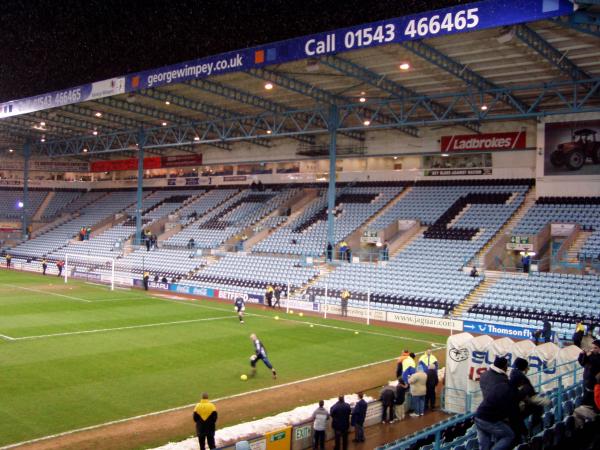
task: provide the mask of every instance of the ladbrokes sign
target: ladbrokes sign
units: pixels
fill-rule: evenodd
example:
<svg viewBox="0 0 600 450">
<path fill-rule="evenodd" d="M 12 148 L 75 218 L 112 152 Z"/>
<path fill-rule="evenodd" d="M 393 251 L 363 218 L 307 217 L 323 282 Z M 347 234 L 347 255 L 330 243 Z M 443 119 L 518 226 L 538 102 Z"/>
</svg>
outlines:
<svg viewBox="0 0 600 450">
<path fill-rule="evenodd" d="M 489 134 L 441 136 L 441 151 L 445 153 L 454 152 L 483 151 L 491 151 L 500 150 L 504 151 L 519 150 L 526 148 L 526 134 L 523 130 L 518 132 L 491 133 Z"/>
</svg>

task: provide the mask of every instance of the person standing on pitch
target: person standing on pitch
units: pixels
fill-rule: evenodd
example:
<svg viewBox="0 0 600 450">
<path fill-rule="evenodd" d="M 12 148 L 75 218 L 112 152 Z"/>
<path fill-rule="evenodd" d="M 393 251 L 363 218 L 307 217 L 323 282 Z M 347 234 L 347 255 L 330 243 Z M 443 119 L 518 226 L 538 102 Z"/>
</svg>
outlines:
<svg viewBox="0 0 600 450">
<path fill-rule="evenodd" d="M 238 297 L 237 299 L 236 297 L 234 309 L 237 313 L 239 318 L 240 323 L 243 324 L 244 322 L 243 317 L 245 309 L 245 304 L 244 300 L 240 297 Z"/>
<path fill-rule="evenodd" d="M 345 290 L 341 293 L 341 314 L 343 317 L 347 317 L 348 313 L 348 301 L 350 297 L 350 293 L 347 289 L 343 289 Z"/>
<path fill-rule="evenodd" d="M 267 285 L 265 293 L 265 300 L 267 304 L 268 307 L 272 307 L 272 301 L 274 289 L 270 284 L 268 285 Z"/>
<path fill-rule="evenodd" d="M 10 269 L 11 265 L 12 256 L 11 255 L 7 253 L 5 256 L 6 264 L 7 269 Z"/>
<path fill-rule="evenodd" d="M 205 450 L 206 443 L 208 443 L 208 449 L 216 449 L 215 440 L 215 432 L 218 415 L 215 405 L 208 400 L 208 394 L 204 391 L 201 401 L 196 406 L 194 410 L 193 417 L 196 427 L 197 436 L 199 441 L 200 449 Z"/>
<path fill-rule="evenodd" d="M 44 277 L 46 275 L 47 267 L 48 267 L 47 262 L 45 258 L 43 258 L 41 262 L 42 262 L 42 269 Z"/>
<path fill-rule="evenodd" d="M 143 282 L 144 290 L 147 291 L 148 291 L 149 280 L 150 276 L 149 272 L 145 271 L 143 275 Z"/>
<path fill-rule="evenodd" d="M 277 307 L 281 308 L 280 303 L 280 301 L 282 289 L 279 285 L 276 285 L 274 289 L 274 293 L 275 301 L 273 305 L 273 308 Z"/>
<path fill-rule="evenodd" d="M 333 405 L 330 410 L 330 414 L 332 418 L 332 427 L 334 431 L 335 441 L 334 450 L 348 450 L 348 433 L 350 426 L 350 422 L 351 408 L 349 404 L 344 401 L 344 396 L 339 396 L 338 402 Z"/>
<path fill-rule="evenodd" d="M 251 376 L 254 376 L 256 373 L 256 365 L 258 360 L 262 360 L 265 365 L 272 371 L 272 375 L 273 379 L 277 379 L 277 374 L 275 369 L 269 360 L 265 347 L 254 333 L 250 335 L 250 338 L 253 342 L 255 349 L 255 354 L 251 356 L 250 360 L 252 369 Z"/>
<path fill-rule="evenodd" d="M 65 263 L 61 260 L 59 260 L 56 264 L 58 271 L 58 275 L 56 276 L 60 277 L 62 275 L 62 271 Z"/>
</svg>

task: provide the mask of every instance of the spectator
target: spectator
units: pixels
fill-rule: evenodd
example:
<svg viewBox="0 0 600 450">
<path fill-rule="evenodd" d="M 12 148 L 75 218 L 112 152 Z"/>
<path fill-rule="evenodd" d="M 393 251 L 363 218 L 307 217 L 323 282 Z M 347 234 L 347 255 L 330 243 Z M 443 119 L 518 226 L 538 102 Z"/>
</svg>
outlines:
<svg viewBox="0 0 600 450">
<path fill-rule="evenodd" d="M 412 399 L 414 412 L 410 414 L 413 417 L 422 416 L 424 415 L 425 399 L 427 388 L 427 374 L 419 367 L 416 372 L 409 377 L 408 382 Z"/>
<path fill-rule="evenodd" d="M 402 361 L 402 376 L 406 384 L 410 384 L 408 382 L 409 377 L 413 375 L 416 371 L 416 364 L 414 358 L 417 356 L 412 352 Z"/>
<path fill-rule="evenodd" d="M 319 407 L 314 411 L 312 416 L 313 422 L 313 450 L 324 450 L 325 446 L 325 442 L 327 423 L 330 415 L 324 407 L 324 401 L 320 399 L 319 403 Z"/>
<path fill-rule="evenodd" d="M 575 331 L 572 338 L 574 346 L 575 345 L 581 348 L 582 344 L 582 341 L 585 333 L 585 329 L 584 326 L 582 322 L 577 322 Z"/>
<path fill-rule="evenodd" d="M 47 261 L 44 257 L 41 262 L 42 264 L 42 269 L 44 277 L 46 274 L 47 268 L 48 266 Z"/>
<path fill-rule="evenodd" d="M 332 419 L 332 427 L 334 431 L 335 443 L 334 450 L 348 450 L 348 432 L 350 425 L 351 406 L 344 401 L 344 396 L 340 396 L 337 403 L 332 406 L 330 410 L 330 414 Z"/>
<path fill-rule="evenodd" d="M 159 282 L 160 280 L 158 273 L 157 275 L 156 273 L 153 279 L 154 282 Z"/>
<path fill-rule="evenodd" d="M 581 405 L 575 409 L 573 415 L 575 419 L 575 424 L 577 428 L 582 428 L 585 422 L 593 420 L 600 412 L 600 373 L 596 375 L 593 398 L 589 397 L 582 401 Z M 596 448 L 595 446 L 590 448 Z"/>
<path fill-rule="evenodd" d="M 542 335 L 543 335 L 545 343 L 552 342 L 552 328 L 551 323 L 547 320 L 546 319 L 543 323 Z"/>
<path fill-rule="evenodd" d="M 166 276 L 163 276 L 161 280 L 162 283 L 168 283 L 168 280 Z"/>
<path fill-rule="evenodd" d="M 513 364 L 513 369 L 510 374 L 509 383 L 516 393 L 522 420 L 529 416 L 532 416 L 532 428 L 541 422 L 541 418 L 544 411 L 544 407 L 550 404 L 549 400 L 543 397 L 538 396 L 529 379 L 526 374 L 529 366 L 528 361 L 522 358 L 516 358 Z"/>
<path fill-rule="evenodd" d="M 517 398 L 515 390 L 510 386 L 507 374 L 508 362 L 505 357 L 496 357 L 492 366 L 481 375 L 480 382 L 483 400 L 476 412 L 474 421 L 476 425 L 480 450 L 505 450 L 513 448 L 513 442 L 517 434 L 524 434 L 525 430 L 524 425 L 520 418 Z"/>
<path fill-rule="evenodd" d="M 474 265 L 471 270 L 470 275 L 472 277 L 478 277 L 479 275 L 479 273 L 476 267 Z"/>
<path fill-rule="evenodd" d="M 346 258 L 349 263 L 352 261 L 352 252 L 349 246 L 346 251 Z"/>
<path fill-rule="evenodd" d="M 435 355 L 433 355 L 431 349 L 427 349 L 423 355 L 421 357 L 418 364 L 422 369 L 425 373 L 429 369 L 432 364 L 434 365 L 436 370 L 439 369 L 439 364 L 437 359 Z"/>
<path fill-rule="evenodd" d="M 88 240 L 89 240 L 92 230 L 93 229 L 89 226 L 88 225 L 85 231 L 85 239 Z"/>
<path fill-rule="evenodd" d="M 158 249 L 158 244 L 157 246 L 158 241 L 157 236 L 156 234 L 152 234 L 151 238 L 152 248 L 156 250 Z"/>
<path fill-rule="evenodd" d="M 524 273 L 529 273 L 530 268 L 530 264 L 531 258 L 529 254 L 528 253 L 524 253 L 521 259 L 522 264 Z"/>
<path fill-rule="evenodd" d="M 405 406 L 406 392 L 409 387 L 404 381 L 400 375 L 398 378 L 398 383 L 396 388 L 395 399 L 395 412 L 396 420 L 403 420 L 405 417 Z"/>
<path fill-rule="evenodd" d="M 200 449 L 205 450 L 205 446 L 207 442 L 209 449 L 215 449 L 215 432 L 218 415 L 215 405 L 208 400 L 208 395 L 206 392 L 202 394 L 202 399 L 196 406 L 194 410 L 193 417 L 195 423 L 197 436 L 199 441 Z"/>
<path fill-rule="evenodd" d="M 326 251 L 327 261 L 331 262 L 333 258 L 333 247 L 331 243 L 328 243 L 327 246 Z"/>
<path fill-rule="evenodd" d="M 363 392 L 358 393 L 359 400 L 356 404 L 352 412 L 351 424 L 355 429 L 355 437 L 352 442 L 365 442 L 364 431 L 364 424 L 366 416 L 367 408 L 367 402 L 363 398 Z"/>
<path fill-rule="evenodd" d="M 410 352 L 406 349 L 405 349 L 397 361 L 396 372 L 396 378 L 400 378 L 402 376 L 403 368 L 403 361 L 408 357 L 409 357 Z"/>
<path fill-rule="evenodd" d="M 344 289 L 341 294 L 340 296 L 341 300 L 341 314 L 344 318 L 348 316 L 348 301 L 350 297 L 350 292 L 346 289 Z"/>
<path fill-rule="evenodd" d="M 187 245 L 187 249 L 194 249 L 195 247 L 195 241 L 193 237 L 191 238 L 190 238 Z"/>
<path fill-rule="evenodd" d="M 593 398 L 596 381 L 596 377 L 600 371 L 600 338 L 592 342 L 591 349 L 582 351 L 578 357 L 578 361 L 581 366 L 584 367 L 583 378 L 584 389 L 583 404 L 589 405 L 593 405 Z"/>
<path fill-rule="evenodd" d="M 587 328 L 587 331 L 582 340 L 582 344 L 581 346 L 582 350 L 591 349 L 593 341 L 596 340 L 594 333 L 595 326 L 593 324 L 589 324 Z"/>
<path fill-rule="evenodd" d="M 346 259 L 346 252 L 348 249 L 348 244 L 344 241 L 343 241 L 339 243 L 339 245 L 340 259 L 342 260 Z"/>
<path fill-rule="evenodd" d="M 380 393 L 380 400 L 382 404 L 382 423 L 394 423 L 394 412 L 395 396 L 395 392 L 393 387 L 389 385 L 384 385 Z"/>
<path fill-rule="evenodd" d="M 382 248 L 381 253 L 381 257 L 382 261 L 389 261 L 389 245 L 387 241 L 385 241 Z"/>
<path fill-rule="evenodd" d="M 430 364 L 430 365 L 426 373 L 426 383 L 425 406 L 425 410 L 434 410 L 436 402 L 436 388 L 439 382 L 438 375 L 438 370 L 436 364 Z"/>
</svg>

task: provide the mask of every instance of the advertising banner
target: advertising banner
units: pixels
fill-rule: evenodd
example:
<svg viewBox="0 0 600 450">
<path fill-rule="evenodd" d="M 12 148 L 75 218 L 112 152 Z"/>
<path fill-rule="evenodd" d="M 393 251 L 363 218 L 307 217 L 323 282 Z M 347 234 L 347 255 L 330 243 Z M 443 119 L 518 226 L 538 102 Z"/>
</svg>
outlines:
<svg viewBox="0 0 600 450">
<path fill-rule="evenodd" d="M 80 172 L 85 173 L 89 171 L 89 165 L 87 162 L 75 161 L 47 160 L 30 160 L 29 165 L 29 171 L 62 172 Z M 4 170 L 12 170 L 23 171 L 23 160 L 11 159 L 0 159 L 0 168 Z"/>
<path fill-rule="evenodd" d="M 472 169 L 433 169 L 425 170 L 424 173 L 425 176 L 457 176 L 486 175 L 490 175 L 493 173 L 492 168 L 476 168 Z"/>
<path fill-rule="evenodd" d="M 470 135 L 463 135 L 441 136 L 441 152 L 445 153 L 458 152 L 481 151 L 497 151 L 518 150 L 526 148 L 526 131 L 518 131 L 516 132 L 493 133 Z"/>
<path fill-rule="evenodd" d="M 94 161 L 90 162 L 90 172 L 102 172 L 123 171 L 138 170 L 138 158 L 130 158 L 132 159 L 116 160 Z M 154 169 L 161 168 L 161 157 L 151 157 L 147 158 L 144 158 L 144 169 Z"/>
<path fill-rule="evenodd" d="M 463 327 L 465 331 L 476 333 L 493 335 L 496 336 L 503 336 L 518 339 L 531 339 L 536 329 L 534 328 L 527 328 L 510 325 L 489 323 L 485 322 L 469 321 L 464 321 Z"/>
<path fill-rule="evenodd" d="M 483 1 L 405 16 L 301 37 L 208 57 L 135 73 L 119 78 L 114 78 L 65 90 L 0 104 L 0 118 L 36 111 L 147 88 L 153 88 L 233 72 L 246 71 L 268 65 L 275 65 L 297 60 L 337 54 L 349 51 L 405 42 L 542 20 L 569 14 L 574 11 L 574 5 L 568 0 L 496 0 Z"/>
<path fill-rule="evenodd" d="M 203 157 L 202 159 L 202 154 L 191 154 L 187 155 L 163 156 L 161 158 L 161 167 L 165 168 L 178 167 L 182 167 L 195 166 L 202 165 Z"/>
<path fill-rule="evenodd" d="M 387 312 L 387 321 L 391 322 L 417 326 L 422 327 L 427 327 L 444 329 L 449 330 L 463 331 L 463 322 L 460 320 L 456 320 L 449 318 L 434 317 L 408 314 L 396 312 Z"/>
<path fill-rule="evenodd" d="M 554 123 L 545 123 L 544 128 L 544 176 L 555 175 L 600 175 L 600 120 L 577 121 Z"/>
<path fill-rule="evenodd" d="M 82 85 L 67 89 L 18 100 L 7 102 L 0 104 L 0 118 L 9 117 L 62 106 L 125 93 L 126 83 L 126 77 L 119 77 Z"/>
</svg>

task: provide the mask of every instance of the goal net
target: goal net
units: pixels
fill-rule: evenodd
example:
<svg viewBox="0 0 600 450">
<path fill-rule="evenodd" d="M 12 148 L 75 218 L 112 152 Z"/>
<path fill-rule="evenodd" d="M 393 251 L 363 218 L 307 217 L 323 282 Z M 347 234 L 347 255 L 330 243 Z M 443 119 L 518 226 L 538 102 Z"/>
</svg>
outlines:
<svg viewBox="0 0 600 450">
<path fill-rule="evenodd" d="M 114 290 L 116 281 L 115 262 L 114 258 L 103 257 L 88 255 L 65 254 L 64 264 L 64 280 L 66 284 L 70 278 L 82 279 L 91 282 L 109 285 L 111 290 Z"/>
</svg>

